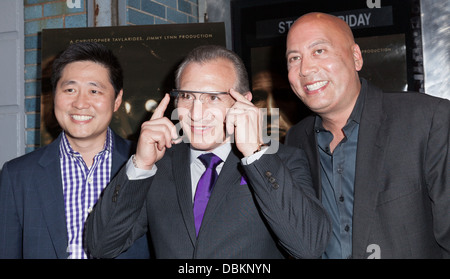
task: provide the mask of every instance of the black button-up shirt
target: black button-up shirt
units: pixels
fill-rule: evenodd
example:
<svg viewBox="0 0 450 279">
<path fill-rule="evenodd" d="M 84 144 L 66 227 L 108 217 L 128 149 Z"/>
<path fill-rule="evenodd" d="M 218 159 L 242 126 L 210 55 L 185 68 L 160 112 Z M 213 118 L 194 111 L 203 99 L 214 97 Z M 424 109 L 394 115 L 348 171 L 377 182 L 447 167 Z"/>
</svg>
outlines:
<svg viewBox="0 0 450 279">
<path fill-rule="evenodd" d="M 332 133 L 324 129 L 322 123 L 322 119 L 317 115 L 315 119 L 315 128 L 320 159 L 322 192 L 322 203 L 324 207 L 328 212 L 332 221 L 333 231 L 326 249 L 323 258 L 349 258 L 352 254 L 352 224 L 354 193 L 354 188 L 356 157 L 359 127 L 366 90 L 362 88 L 354 108 L 343 130 L 345 136 L 342 141 L 338 144 L 332 154 L 330 151 L 330 144 L 333 138 Z"/>
</svg>

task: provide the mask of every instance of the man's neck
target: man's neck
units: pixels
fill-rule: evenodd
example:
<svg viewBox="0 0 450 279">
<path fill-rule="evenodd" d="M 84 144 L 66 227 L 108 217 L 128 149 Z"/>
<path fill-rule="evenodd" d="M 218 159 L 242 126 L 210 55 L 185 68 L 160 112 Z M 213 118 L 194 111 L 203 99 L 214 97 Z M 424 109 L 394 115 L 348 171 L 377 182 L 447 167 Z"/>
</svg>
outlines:
<svg viewBox="0 0 450 279">
<path fill-rule="evenodd" d="M 332 133 L 333 139 L 330 144 L 330 151 L 333 152 L 335 148 L 342 140 L 345 136 L 343 129 L 347 123 L 353 110 L 356 103 L 356 99 L 353 103 L 346 108 L 340 111 L 326 114 L 321 114 L 320 116 L 322 120 L 322 126 L 327 130 Z"/>
<path fill-rule="evenodd" d="M 93 163 L 95 155 L 102 151 L 105 145 L 107 132 L 104 133 L 92 139 L 81 139 L 73 138 L 66 134 L 66 136 L 73 150 L 80 153 L 86 165 L 90 168 Z"/>
</svg>

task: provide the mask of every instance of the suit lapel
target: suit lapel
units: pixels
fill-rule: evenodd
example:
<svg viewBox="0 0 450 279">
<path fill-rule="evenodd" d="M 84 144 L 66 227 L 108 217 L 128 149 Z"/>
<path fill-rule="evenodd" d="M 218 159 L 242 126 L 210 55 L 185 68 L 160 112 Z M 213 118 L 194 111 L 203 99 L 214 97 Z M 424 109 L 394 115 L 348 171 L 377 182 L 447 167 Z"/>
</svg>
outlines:
<svg viewBox="0 0 450 279">
<path fill-rule="evenodd" d="M 192 194 L 191 185 L 190 164 L 185 162 L 190 162 L 190 150 L 187 144 L 183 143 L 179 145 L 179 149 L 174 150 L 173 155 L 172 170 L 176 188 L 178 201 L 183 218 L 193 246 L 195 246 L 196 240 L 196 235 L 194 218 L 193 213 Z"/>
<path fill-rule="evenodd" d="M 384 149 L 389 138 L 389 134 L 385 132 L 386 123 L 385 125 L 386 116 L 383 111 L 382 104 L 382 92 L 373 87 L 368 87 L 360 126 L 356 162 L 353 219 L 353 258 L 360 258 L 364 256 L 368 243 L 371 227 L 370 221 L 374 220 L 374 216 L 378 194 L 380 190 L 379 176 L 380 177 L 385 155 Z"/>
<path fill-rule="evenodd" d="M 240 165 L 240 158 L 236 155 L 236 151 L 234 145 L 225 162 L 214 187 L 212 192 L 207 206 L 205 212 L 202 222 L 202 227 L 206 227 L 208 224 L 214 217 L 220 205 L 228 192 L 232 189 L 237 185 L 239 185 L 242 175 L 239 171 Z"/>
<path fill-rule="evenodd" d="M 292 146 L 297 147 L 303 150 L 307 156 L 311 173 L 313 186 L 317 197 L 321 200 L 321 182 L 319 153 L 318 148 L 316 137 L 315 126 L 314 128 L 316 115 L 314 114 L 307 117 L 298 124 L 290 129 L 287 136 L 285 144 Z"/>
<path fill-rule="evenodd" d="M 193 210 L 191 185 L 190 166 L 185 162 L 189 162 L 190 154 L 190 150 L 188 144 L 184 144 L 179 150 L 174 150 L 173 157 L 173 175 L 177 193 L 178 201 L 186 227 L 193 245 L 194 247 L 197 240 L 195 229 Z M 219 206 L 225 197 L 227 192 L 231 190 L 234 185 L 239 185 L 242 176 L 238 168 L 240 161 L 234 150 L 232 150 L 226 160 L 216 183 L 214 187 L 205 212 L 202 222 L 202 227 L 207 226 L 209 221 L 214 217 Z"/>
<path fill-rule="evenodd" d="M 50 144 L 42 156 L 38 163 L 42 171 L 38 171 L 35 178 L 38 183 L 37 183 L 39 199 L 43 210 L 43 215 L 58 258 L 67 258 L 67 253 L 66 251 L 68 242 L 66 221 L 64 199 L 61 175 L 59 155 L 59 145 L 61 134 L 56 141 Z"/>
<path fill-rule="evenodd" d="M 309 124 L 305 129 L 305 135 L 306 133 L 305 142 L 305 146 L 300 146 L 305 152 L 307 156 L 309 161 L 312 178 L 313 185 L 316 192 L 316 196 L 321 200 L 322 193 L 321 186 L 320 163 L 319 159 L 319 155 L 317 145 L 316 135 L 314 127 L 314 118 L 310 118 L 313 120 Z"/>
<path fill-rule="evenodd" d="M 111 181 L 113 178 L 123 166 L 129 158 L 135 151 L 135 148 L 130 146 L 125 140 L 116 134 L 112 131 L 113 135 L 112 167 L 111 168 Z"/>
</svg>

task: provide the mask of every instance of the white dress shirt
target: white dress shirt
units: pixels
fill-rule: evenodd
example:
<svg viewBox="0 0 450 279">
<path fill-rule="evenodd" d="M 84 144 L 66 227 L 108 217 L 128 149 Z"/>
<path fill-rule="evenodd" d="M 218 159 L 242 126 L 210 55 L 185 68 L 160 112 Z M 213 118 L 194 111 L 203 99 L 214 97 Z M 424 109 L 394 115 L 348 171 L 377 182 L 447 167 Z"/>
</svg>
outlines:
<svg viewBox="0 0 450 279">
<path fill-rule="evenodd" d="M 222 163 L 219 164 L 216 168 L 217 173 L 219 174 L 231 150 L 231 142 L 226 142 L 213 150 L 209 151 L 198 150 L 191 148 L 190 165 L 191 175 L 192 199 L 194 198 L 198 182 L 201 176 L 204 172 L 206 168 L 205 167 L 198 157 L 199 155 L 207 153 L 213 153 L 222 159 Z M 150 177 L 156 174 L 157 170 L 156 164 L 151 170 L 145 170 L 136 168 L 132 162 L 132 157 L 128 161 L 126 166 L 128 179 L 132 180 L 143 179 Z M 250 156 L 241 159 L 242 164 L 247 165 L 252 163 L 260 158 L 264 154 L 268 147 L 262 147 L 261 151 L 255 153 Z"/>
</svg>

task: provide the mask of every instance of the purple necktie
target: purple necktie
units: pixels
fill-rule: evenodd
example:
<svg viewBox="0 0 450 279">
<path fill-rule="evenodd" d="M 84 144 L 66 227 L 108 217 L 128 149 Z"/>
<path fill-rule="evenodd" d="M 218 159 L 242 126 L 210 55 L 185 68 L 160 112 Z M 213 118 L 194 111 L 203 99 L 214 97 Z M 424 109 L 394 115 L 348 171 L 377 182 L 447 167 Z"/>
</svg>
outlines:
<svg viewBox="0 0 450 279">
<path fill-rule="evenodd" d="M 201 177 L 198 183 L 194 199 L 194 204 L 193 209 L 195 222 L 196 232 L 197 236 L 202 222 L 203 217 L 212 189 L 217 179 L 218 175 L 216 171 L 216 167 L 223 161 L 220 158 L 212 153 L 206 153 L 198 157 L 206 167 L 206 170 Z"/>
</svg>

